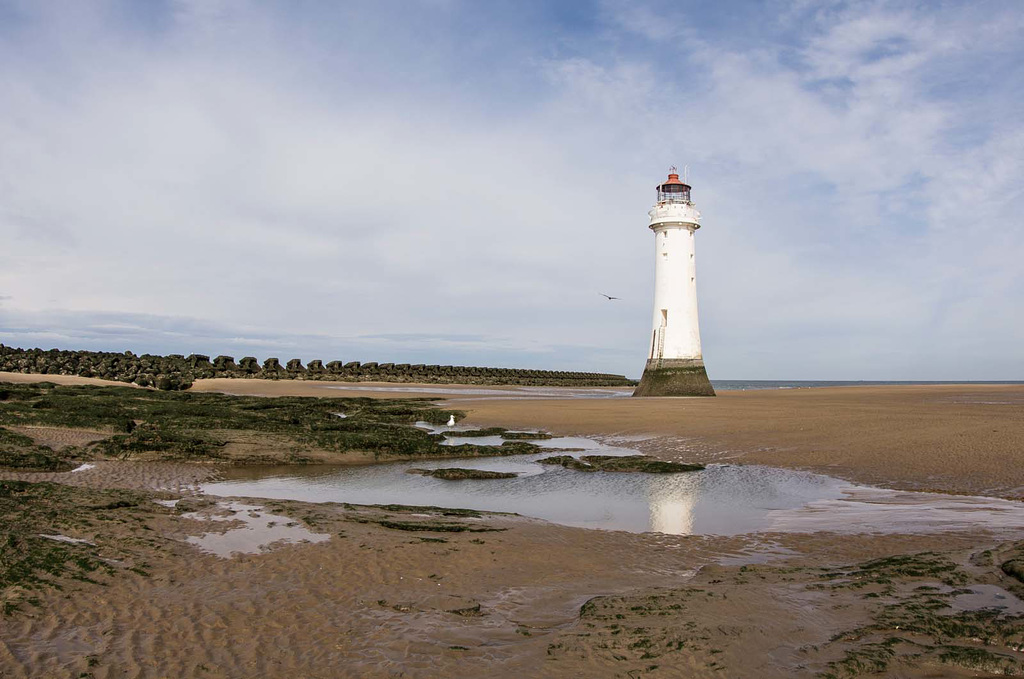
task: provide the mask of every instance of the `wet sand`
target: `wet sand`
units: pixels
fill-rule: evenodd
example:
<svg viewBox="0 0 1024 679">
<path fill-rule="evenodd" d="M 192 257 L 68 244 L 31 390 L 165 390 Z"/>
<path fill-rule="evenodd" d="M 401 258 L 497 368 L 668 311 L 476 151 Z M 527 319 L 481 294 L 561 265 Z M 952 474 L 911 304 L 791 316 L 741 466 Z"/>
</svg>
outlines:
<svg viewBox="0 0 1024 679">
<path fill-rule="evenodd" d="M 429 508 L 412 512 L 282 501 L 248 500 L 329 539 L 315 544 L 290 544 L 228 559 L 203 552 L 187 541 L 226 523 L 186 518 L 185 513 L 218 511 L 213 502 L 195 494 L 195 484 L 214 472 L 208 465 L 99 461 L 93 470 L 16 476 L 93 487 L 142 488 L 156 499 L 185 498 L 182 507 L 121 508 L 114 522 L 79 522 L 64 530 L 67 537 L 89 540 L 123 567 L 112 575 L 35 592 L 39 604 L 1 619 L 0 674 L 10 676 L 394 677 L 818 676 L 877 636 L 879 643 L 897 633 L 877 616 L 923 587 L 931 593 L 938 585 L 930 575 L 854 589 L 840 570 L 865 559 L 927 551 L 942 552 L 979 583 L 1024 593 L 999 567 L 1006 542 L 1022 536 L 976 530 L 929 535 L 769 534 L 730 537 L 672 536 L 577 529 L 512 516 L 446 517 Z M 1024 386 L 954 386 L 724 392 L 716 399 L 515 400 L 449 395 L 451 406 L 469 412 L 469 423 L 547 429 L 557 434 L 654 436 L 631 444 L 667 459 L 752 462 L 806 468 L 894 487 L 1017 496 L 1024 482 L 1018 459 L 1024 442 Z M 313 383 L 225 380 L 232 384 L 197 384 L 197 388 L 273 395 L 366 396 Z M 938 650 L 928 658 L 890 666 L 885 677 L 983 676 L 975 668 L 936 663 Z M 455 523 L 486 532 L 412 531 L 409 521 Z M 927 636 L 908 636 L 906 653 L 918 653 Z M 1024 660 L 1018 651 L 996 644 L 1000 657 Z M 430 385 L 424 393 L 450 391 Z"/>
<path fill-rule="evenodd" d="M 61 472 L 21 472 L 0 470 L 0 480 L 18 480 L 34 482 L 49 482 L 77 487 L 101 489 L 114 488 L 149 491 L 162 491 L 183 494 L 194 494 L 202 483 L 218 476 L 217 465 L 179 462 L 149 461 L 93 460 L 80 465 L 81 469 Z"/>
<path fill-rule="evenodd" d="M 62 450 L 66 448 L 83 447 L 93 442 L 101 440 L 110 436 L 113 432 L 82 429 L 73 429 L 58 427 L 28 426 L 14 426 L 8 425 L 6 429 L 32 438 L 36 444 L 48 447 L 54 450 Z"/>
</svg>

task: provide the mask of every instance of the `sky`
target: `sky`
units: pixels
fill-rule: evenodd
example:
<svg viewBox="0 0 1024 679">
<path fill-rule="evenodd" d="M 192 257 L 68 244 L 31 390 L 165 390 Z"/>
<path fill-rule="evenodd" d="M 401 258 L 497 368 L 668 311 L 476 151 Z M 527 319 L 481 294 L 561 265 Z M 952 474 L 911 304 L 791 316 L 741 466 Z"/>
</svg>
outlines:
<svg viewBox="0 0 1024 679">
<path fill-rule="evenodd" d="M 8 346 L 359 361 L 457 364 L 610 372 L 639 377 L 646 357 L 653 303 L 654 240 L 646 214 L 670 165 L 686 166 L 703 225 L 696 237 L 701 332 L 705 360 L 711 379 L 1024 380 L 1024 2 L 766 2 L 451 0 L 348 2 L 205 0 L 63 2 L 0 0 L 0 342 Z"/>
</svg>

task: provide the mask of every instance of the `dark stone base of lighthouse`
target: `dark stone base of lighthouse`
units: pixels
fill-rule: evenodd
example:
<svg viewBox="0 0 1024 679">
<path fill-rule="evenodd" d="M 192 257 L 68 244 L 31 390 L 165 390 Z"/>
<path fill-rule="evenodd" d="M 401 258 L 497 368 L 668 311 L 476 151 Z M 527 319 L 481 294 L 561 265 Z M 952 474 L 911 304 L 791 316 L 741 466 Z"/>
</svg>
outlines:
<svg viewBox="0 0 1024 679">
<path fill-rule="evenodd" d="M 710 382 L 702 359 L 658 359 L 648 360 L 641 381 L 631 396 L 637 397 L 716 396 L 715 392 Z"/>
</svg>

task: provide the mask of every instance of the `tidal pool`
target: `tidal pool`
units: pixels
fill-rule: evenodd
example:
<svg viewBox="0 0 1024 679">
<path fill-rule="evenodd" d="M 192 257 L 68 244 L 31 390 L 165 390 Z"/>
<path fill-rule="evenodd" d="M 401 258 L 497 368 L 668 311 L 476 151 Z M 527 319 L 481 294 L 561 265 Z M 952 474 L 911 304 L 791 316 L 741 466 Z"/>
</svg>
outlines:
<svg viewBox="0 0 1024 679">
<path fill-rule="evenodd" d="M 330 535 L 314 533 L 299 523 L 287 517 L 264 512 L 262 507 L 235 502 L 222 502 L 218 507 L 222 514 L 207 514 L 195 512 L 182 514 L 182 518 L 203 521 L 226 522 L 229 528 L 207 532 L 199 536 L 189 536 L 187 540 L 201 550 L 227 559 L 237 554 L 251 554 L 267 551 L 274 545 L 304 542 L 321 542 L 330 539 Z"/>
<path fill-rule="evenodd" d="M 754 465 L 710 465 L 703 471 L 669 474 L 582 472 L 537 463 L 539 459 L 557 454 L 588 455 L 635 455 L 638 451 L 577 436 L 532 441 L 546 450 L 540 454 L 500 457 L 429 460 L 362 466 L 320 465 L 228 468 L 218 482 L 203 484 L 203 491 L 212 495 L 363 504 L 425 505 L 508 512 L 577 527 L 638 532 L 730 535 L 757 532 L 804 532 L 827 531 L 848 533 L 927 532 L 979 529 L 1024 529 L 1024 503 L 992 498 L 895 491 L 854 484 L 819 474 Z M 410 468 L 434 469 L 453 467 L 517 473 L 516 478 L 454 481 L 407 473 Z M 459 437 L 460 425 L 450 428 L 419 423 L 423 428 L 451 434 L 445 445 L 501 445 L 501 437 Z"/>
<path fill-rule="evenodd" d="M 795 509 L 822 498 L 839 499 L 843 482 L 827 477 L 762 467 L 712 465 L 706 471 L 675 474 L 581 472 L 539 464 L 534 460 L 551 454 L 390 464 L 356 467 L 322 466 L 242 467 L 227 470 L 222 481 L 202 485 L 203 491 L 211 495 L 362 504 L 396 504 L 442 506 L 517 513 L 570 526 L 639 532 L 652 531 L 673 534 L 735 534 L 769 529 L 775 510 Z M 520 473 L 516 479 L 450 481 L 406 473 L 409 468 L 458 467 Z"/>
</svg>

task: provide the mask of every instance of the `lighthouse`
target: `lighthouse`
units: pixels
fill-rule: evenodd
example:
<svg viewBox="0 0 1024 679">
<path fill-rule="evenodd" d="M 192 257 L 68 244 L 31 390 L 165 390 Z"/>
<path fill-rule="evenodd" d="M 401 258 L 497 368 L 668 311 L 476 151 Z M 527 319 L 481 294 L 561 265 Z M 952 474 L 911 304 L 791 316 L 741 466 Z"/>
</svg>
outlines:
<svg viewBox="0 0 1024 679">
<path fill-rule="evenodd" d="M 657 187 L 657 202 L 649 212 L 649 228 L 655 233 L 655 288 L 652 330 L 648 342 L 648 357 L 642 379 L 632 396 L 714 396 L 715 392 L 708 378 L 703 361 L 699 329 L 696 285 L 695 234 L 700 227 L 700 214 L 691 200 L 691 187 L 671 168 L 667 180 Z"/>
</svg>

